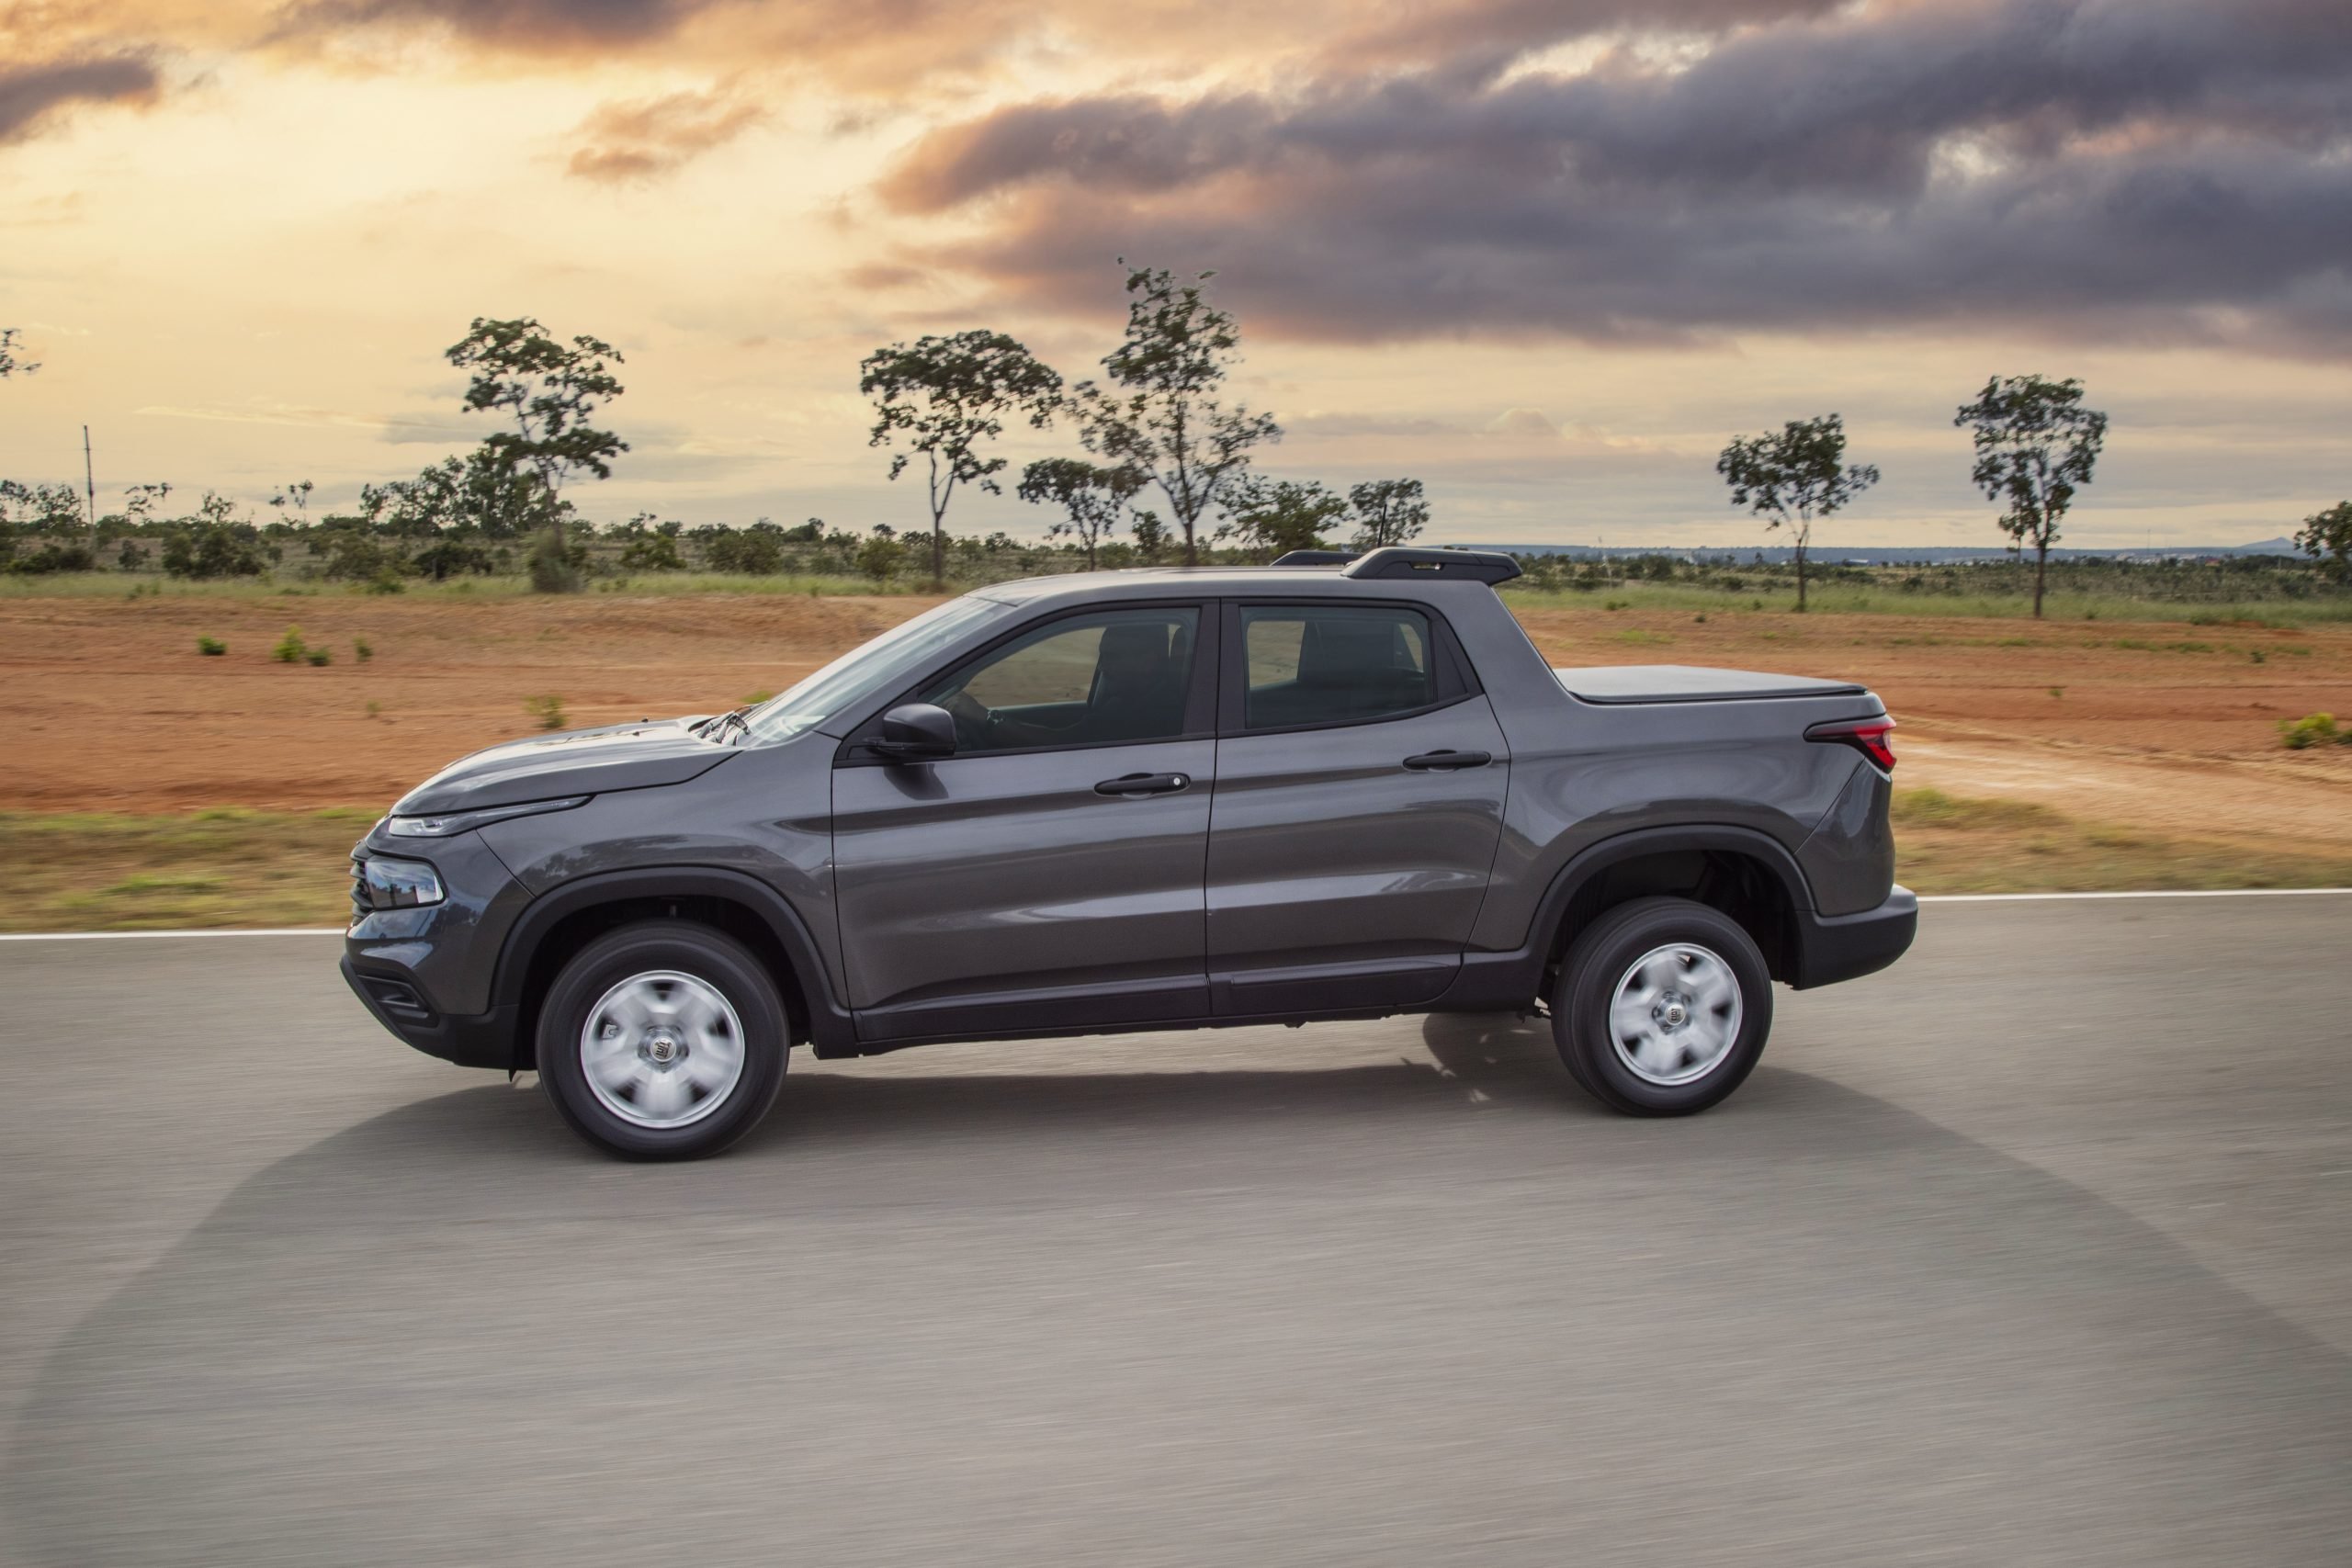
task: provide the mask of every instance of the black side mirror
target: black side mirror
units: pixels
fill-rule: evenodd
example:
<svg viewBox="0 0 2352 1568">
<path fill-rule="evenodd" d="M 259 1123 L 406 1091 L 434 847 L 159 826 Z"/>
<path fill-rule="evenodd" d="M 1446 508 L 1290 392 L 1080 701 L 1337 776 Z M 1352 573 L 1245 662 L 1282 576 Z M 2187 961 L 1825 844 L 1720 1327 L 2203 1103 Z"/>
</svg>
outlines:
<svg viewBox="0 0 2352 1568">
<path fill-rule="evenodd" d="M 893 761 L 911 761 L 953 755 L 958 748 L 955 719 L 946 710 L 931 704 L 915 703 L 894 707 L 883 716 L 881 739 L 867 743 L 871 751 Z"/>
</svg>

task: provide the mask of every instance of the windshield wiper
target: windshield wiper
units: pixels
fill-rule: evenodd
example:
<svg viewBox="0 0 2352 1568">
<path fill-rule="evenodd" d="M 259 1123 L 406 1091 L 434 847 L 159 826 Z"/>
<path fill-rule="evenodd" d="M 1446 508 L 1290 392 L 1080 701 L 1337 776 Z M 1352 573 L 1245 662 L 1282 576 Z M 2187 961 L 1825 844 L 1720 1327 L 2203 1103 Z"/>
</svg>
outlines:
<svg viewBox="0 0 2352 1568">
<path fill-rule="evenodd" d="M 749 724 L 746 716 L 753 705 L 748 704 L 705 722 L 696 728 L 695 733 L 701 738 L 718 743 L 726 743 L 725 733 L 730 723 L 748 734 Z"/>
</svg>

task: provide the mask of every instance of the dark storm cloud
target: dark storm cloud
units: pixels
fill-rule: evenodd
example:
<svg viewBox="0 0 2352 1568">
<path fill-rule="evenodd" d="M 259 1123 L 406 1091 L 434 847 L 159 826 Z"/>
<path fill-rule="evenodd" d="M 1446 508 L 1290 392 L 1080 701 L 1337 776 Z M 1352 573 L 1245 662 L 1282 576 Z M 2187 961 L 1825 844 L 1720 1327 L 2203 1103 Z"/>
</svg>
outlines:
<svg viewBox="0 0 2352 1568">
<path fill-rule="evenodd" d="M 78 104 L 151 102 L 161 85 L 154 66 L 140 54 L 119 53 L 102 57 L 58 60 L 28 64 L 0 66 L 0 145 L 37 134 L 45 121 Z"/>
<path fill-rule="evenodd" d="M 716 0 L 299 0 L 279 13 L 278 30 L 285 35 L 322 34 L 368 24 L 436 24 L 470 41 L 503 49 L 587 49 L 666 38 Z"/>
<path fill-rule="evenodd" d="M 1468 79 L 1444 69 L 1374 77 L 1335 73 L 1283 95 L 1229 94 L 1174 104 L 1133 95 L 1010 107 L 919 141 L 882 187 L 904 211 L 971 210 L 984 231 L 952 258 L 1035 298 L 1099 288 L 1102 256 L 1114 253 L 1225 265 L 1233 294 L 1284 331 L 1346 340 L 1546 328 L 1593 337 L 1667 338 L 1731 330 L 2000 317 L 2118 338 L 2229 338 L 2333 355 L 2352 347 L 2352 14 L 2336 0 L 2012 0 L 2008 5 L 1903 5 L 1769 21 L 1725 32 L 1686 64 L 1621 48 L 1581 74 Z"/>
</svg>

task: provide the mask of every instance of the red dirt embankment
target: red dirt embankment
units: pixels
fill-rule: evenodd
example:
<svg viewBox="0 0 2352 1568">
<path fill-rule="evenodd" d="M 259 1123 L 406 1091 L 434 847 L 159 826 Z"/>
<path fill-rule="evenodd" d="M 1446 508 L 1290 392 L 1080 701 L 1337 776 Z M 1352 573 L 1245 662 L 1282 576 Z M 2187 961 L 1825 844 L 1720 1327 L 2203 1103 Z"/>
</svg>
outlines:
<svg viewBox="0 0 2352 1568">
<path fill-rule="evenodd" d="M 572 726 L 723 707 L 782 688 L 831 657 L 933 602 L 922 598 L 589 595 L 562 599 L 322 596 L 277 598 L 16 599 L 0 602 L 0 716 L 16 763 L 0 776 L 0 809 L 150 811 L 226 805 L 287 808 L 383 803 L 458 754 L 531 729 L 526 699 L 555 695 Z M 2278 720 L 2321 709 L 2352 718 L 2352 626 L 2287 629 L 1866 615 L 1711 615 L 1593 608 L 1530 610 L 1529 630 L 1554 663 L 1689 662 L 1858 678 L 1878 689 L 1902 720 L 1903 782 L 1959 794 L 2032 798 L 2075 816 L 2278 843 L 2352 844 L 2352 746 L 2290 753 L 2278 747 Z M 269 649 L 291 623 L 334 657 L 326 668 L 273 663 Z M 227 642 L 225 656 L 199 657 L 198 636 Z"/>
</svg>

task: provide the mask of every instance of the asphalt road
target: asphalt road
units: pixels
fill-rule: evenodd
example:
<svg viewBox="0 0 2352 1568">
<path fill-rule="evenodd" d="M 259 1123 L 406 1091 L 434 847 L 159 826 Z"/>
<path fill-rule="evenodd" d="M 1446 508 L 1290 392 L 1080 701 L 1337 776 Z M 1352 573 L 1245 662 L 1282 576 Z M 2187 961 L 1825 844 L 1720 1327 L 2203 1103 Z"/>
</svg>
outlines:
<svg viewBox="0 0 2352 1568">
<path fill-rule="evenodd" d="M 1915 953 L 1885 976 L 1782 1000 L 1766 1066 L 1721 1111 L 1677 1124 L 1611 1119 L 1577 1096 L 1535 1028 L 1452 1020 L 933 1050 L 859 1065 L 796 1062 L 775 1117 L 729 1158 L 680 1168 L 612 1165 L 573 1142 L 536 1093 L 415 1057 L 370 1024 L 333 976 L 331 939 L 0 944 L 0 1281 L 6 1548 L 24 1564 L 827 1563 L 1835 1564 L 2344 1564 L 2352 1512 L 2352 897 L 1933 906 Z"/>
</svg>

